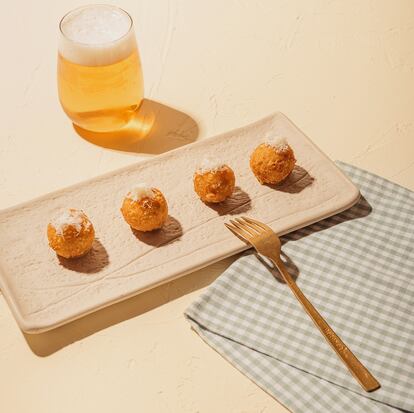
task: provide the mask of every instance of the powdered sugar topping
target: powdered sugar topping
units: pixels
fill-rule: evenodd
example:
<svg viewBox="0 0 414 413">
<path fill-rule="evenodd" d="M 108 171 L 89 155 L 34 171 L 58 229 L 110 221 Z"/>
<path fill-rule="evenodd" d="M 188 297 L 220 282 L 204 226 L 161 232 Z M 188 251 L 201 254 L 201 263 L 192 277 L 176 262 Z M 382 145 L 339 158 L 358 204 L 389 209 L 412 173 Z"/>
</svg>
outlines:
<svg viewBox="0 0 414 413">
<path fill-rule="evenodd" d="M 287 150 L 289 146 L 287 142 L 286 138 L 279 136 L 274 136 L 265 139 L 264 144 L 270 146 L 274 148 L 278 151 L 283 151 Z"/>
<path fill-rule="evenodd" d="M 141 183 L 127 194 L 127 198 L 128 198 L 136 202 L 146 197 L 150 198 L 154 198 L 155 194 L 151 187 L 143 183 Z"/>
<path fill-rule="evenodd" d="M 51 221 L 50 223 L 55 229 L 57 235 L 63 235 L 65 229 L 70 226 L 74 228 L 78 234 L 81 232 L 82 226 L 83 221 L 86 217 L 83 211 L 75 209 L 68 209 Z M 86 228 L 90 226 L 90 222 L 88 220 L 85 225 Z"/>
<path fill-rule="evenodd" d="M 197 173 L 201 173 L 202 174 L 208 172 L 213 172 L 221 169 L 226 166 L 224 165 L 226 164 L 221 161 L 216 160 L 209 158 L 204 158 L 200 163 L 196 170 Z"/>
</svg>

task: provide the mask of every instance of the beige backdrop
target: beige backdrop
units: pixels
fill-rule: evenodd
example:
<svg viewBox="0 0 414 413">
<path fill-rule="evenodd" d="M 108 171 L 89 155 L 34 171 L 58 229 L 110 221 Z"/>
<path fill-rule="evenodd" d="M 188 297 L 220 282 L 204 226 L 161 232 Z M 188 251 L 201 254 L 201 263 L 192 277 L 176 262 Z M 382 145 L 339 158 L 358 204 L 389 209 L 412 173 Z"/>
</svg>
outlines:
<svg viewBox="0 0 414 413">
<path fill-rule="evenodd" d="M 0 84 L 1 125 L 0 133 L 0 209 L 136 161 L 142 158 L 249 123 L 276 110 L 284 112 L 332 158 L 347 161 L 414 189 L 414 1 L 364 0 L 330 1 L 326 0 L 210 1 L 125 0 L 117 3 L 133 15 L 143 64 L 147 100 L 144 109 L 156 114 L 156 123 L 147 140 L 137 142 L 129 136 L 121 142 L 107 140 L 104 148 L 79 137 L 59 107 L 56 92 L 55 68 L 58 20 L 65 12 L 84 3 L 70 0 L 8 3 L 1 15 L 2 73 Z M 116 410 L 144 412 L 285 412 L 284 408 L 239 373 L 191 332 L 182 314 L 186 306 L 233 261 L 229 259 L 55 331 L 40 336 L 24 336 L 18 329 L 4 301 L 0 295 L 0 411 L 5 412 L 112 412 Z"/>
</svg>

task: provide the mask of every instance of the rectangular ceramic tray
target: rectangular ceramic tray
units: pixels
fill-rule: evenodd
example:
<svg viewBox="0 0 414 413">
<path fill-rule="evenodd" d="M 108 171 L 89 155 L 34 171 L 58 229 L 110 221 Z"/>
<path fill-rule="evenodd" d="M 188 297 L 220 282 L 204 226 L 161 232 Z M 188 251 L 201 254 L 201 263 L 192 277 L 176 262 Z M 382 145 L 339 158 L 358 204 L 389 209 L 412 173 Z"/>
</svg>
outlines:
<svg viewBox="0 0 414 413">
<path fill-rule="evenodd" d="M 326 155 L 322 153 L 309 139 L 282 114 L 276 113 L 255 123 L 212 138 L 203 140 L 150 159 L 5 210 L 0 213 L 0 286 L 22 330 L 32 333 L 44 331 L 61 325 L 98 309 L 127 298 L 246 249 L 245 245 L 225 228 L 224 222 L 237 215 L 247 215 L 267 223 L 281 235 L 350 208 L 359 199 L 359 191 Z M 70 261 L 60 260 L 47 244 L 46 227 L 51 217 L 67 207 L 83 209 L 94 224 L 97 238 L 92 251 L 83 258 Z M 145 182 L 159 188 L 168 199 L 170 216 L 163 230 L 136 236 L 120 215 L 120 205 L 125 194 L 139 182 Z M 251 172 L 249 166 L 249 154 L 265 137 L 284 135 L 295 152 L 298 166 L 281 185 L 274 187 L 260 185 Z M 219 205 L 210 207 L 201 202 L 193 191 L 192 176 L 199 162 L 206 157 L 222 160 L 234 169 L 236 177 L 236 190 L 232 198 Z"/>
</svg>

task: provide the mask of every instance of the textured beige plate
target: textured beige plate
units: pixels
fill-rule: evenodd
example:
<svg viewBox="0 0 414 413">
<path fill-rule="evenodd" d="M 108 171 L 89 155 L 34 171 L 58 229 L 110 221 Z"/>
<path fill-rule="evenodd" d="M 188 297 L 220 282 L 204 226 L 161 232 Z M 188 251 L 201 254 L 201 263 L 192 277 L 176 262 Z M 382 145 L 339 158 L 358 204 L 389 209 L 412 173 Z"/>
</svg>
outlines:
<svg viewBox="0 0 414 413">
<path fill-rule="evenodd" d="M 280 234 L 288 232 L 339 212 L 353 205 L 359 197 L 358 190 L 329 159 L 282 114 L 276 113 L 251 125 L 183 147 L 154 158 L 42 197 L 0 212 L 0 286 L 21 328 L 30 333 L 45 331 L 103 307 L 131 296 L 245 249 L 245 245 L 228 231 L 223 224 L 231 216 L 245 214 L 268 223 Z M 93 250 L 85 257 L 72 261 L 60 260 L 48 247 L 45 229 L 50 218 L 66 207 L 81 208 L 87 213 L 95 226 L 97 237 Z M 146 182 L 161 189 L 169 202 L 170 218 L 163 230 L 150 234 L 135 235 L 123 220 L 119 210 L 124 194 L 138 182 Z M 281 186 L 274 188 L 260 185 L 249 170 L 249 154 L 261 140 L 274 135 L 284 135 L 295 151 L 298 166 Z M 200 160 L 208 155 L 224 161 L 235 170 L 237 189 L 233 198 L 219 206 L 210 207 L 201 202 L 193 192 L 192 175 Z"/>
</svg>

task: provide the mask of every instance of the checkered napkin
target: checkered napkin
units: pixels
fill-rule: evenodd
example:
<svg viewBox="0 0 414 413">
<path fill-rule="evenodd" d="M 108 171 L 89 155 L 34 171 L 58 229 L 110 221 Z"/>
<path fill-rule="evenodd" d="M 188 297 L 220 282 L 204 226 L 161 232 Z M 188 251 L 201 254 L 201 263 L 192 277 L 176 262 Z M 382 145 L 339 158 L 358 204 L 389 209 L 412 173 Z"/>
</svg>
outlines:
<svg viewBox="0 0 414 413">
<path fill-rule="evenodd" d="M 310 300 L 354 353 L 381 383 L 382 387 L 373 393 L 367 393 L 362 390 L 313 324 L 286 285 L 277 280 L 269 269 L 251 252 L 239 259 L 220 276 L 186 311 L 186 316 L 198 334 L 242 372 L 295 413 L 306 412 L 354 413 L 414 411 L 414 193 L 375 175 L 346 164 L 338 164 L 361 190 L 362 198 L 354 207 L 342 213 L 282 237 L 285 261 L 291 274 L 298 274 L 297 283 Z"/>
</svg>

